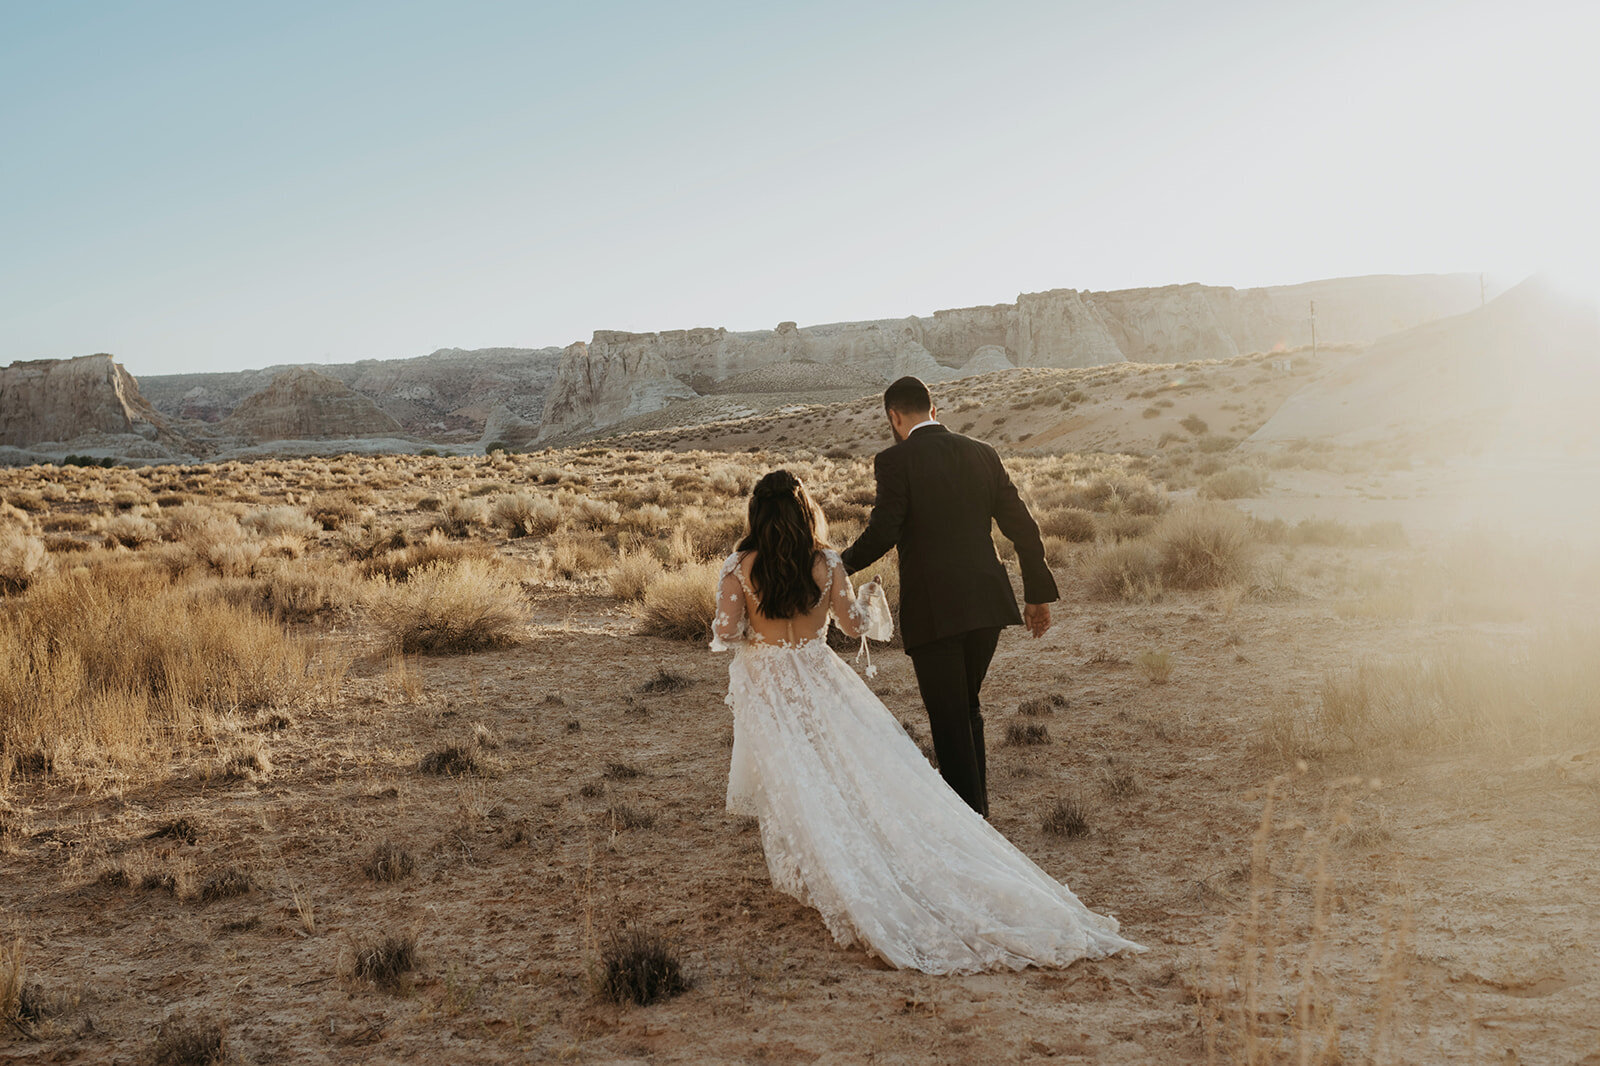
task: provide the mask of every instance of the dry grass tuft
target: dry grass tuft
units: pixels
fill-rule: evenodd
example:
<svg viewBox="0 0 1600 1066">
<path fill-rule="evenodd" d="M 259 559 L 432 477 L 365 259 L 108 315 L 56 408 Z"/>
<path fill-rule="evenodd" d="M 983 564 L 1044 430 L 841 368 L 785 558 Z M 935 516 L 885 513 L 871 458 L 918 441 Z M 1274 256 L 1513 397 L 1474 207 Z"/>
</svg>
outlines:
<svg viewBox="0 0 1600 1066">
<path fill-rule="evenodd" d="M 617 562 L 608 575 L 608 582 L 612 595 L 626 602 L 637 602 L 643 600 L 650 586 L 660 579 L 665 572 L 662 563 L 655 555 L 645 552 L 629 552 L 619 556 Z"/>
<path fill-rule="evenodd" d="M 640 810 L 624 803 L 617 803 L 609 808 L 608 817 L 613 830 L 652 829 L 656 823 L 655 813 Z"/>
<path fill-rule="evenodd" d="M 1143 789 L 1137 774 L 1115 757 L 1109 757 L 1100 772 L 1100 784 L 1103 791 L 1113 799 L 1125 799 L 1139 794 Z"/>
<path fill-rule="evenodd" d="M 1481 639 L 1463 638 L 1437 655 L 1361 662 L 1352 669 L 1324 677 L 1312 718 L 1322 740 L 1359 753 L 1398 749 L 1428 750 L 1487 739 L 1510 750 L 1556 751 L 1600 738 L 1600 717 L 1595 714 L 1594 692 L 1600 691 L 1600 629 L 1575 628 L 1540 632 L 1525 649 L 1510 648 Z"/>
<path fill-rule="evenodd" d="M 1026 723 L 1013 721 L 1008 723 L 1003 741 L 1004 746 L 1032 746 L 1050 743 L 1050 735 L 1046 724 L 1033 722 Z"/>
<path fill-rule="evenodd" d="M 560 529 L 563 521 L 563 514 L 559 505 L 552 500 L 538 498 L 528 494 L 519 493 L 500 497 L 493 506 L 489 518 L 493 525 L 504 530 L 512 537 L 548 536 Z"/>
<path fill-rule="evenodd" d="M 664 667 L 659 667 L 655 676 L 641 686 L 641 691 L 645 693 L 659 693 L 679 691 L 691 686 L 693 682 L 690 678 Z"/>
<path fill-rule="evenodd" d="M 1166 684 L 1171 676 L 1174 664 L 1170 653 L 1164 650 L 1152 650 L 1143 651 L 1133 659 L 1134 663 L 1140 670 L 1151 684 Z"/>
<path fill-rule="evenodd" d="M 426 755 L 419 762 L 419 771 L 430 775 L 455 777 L 478 774 L 481 768 L 476 758 L 471 751 L 463 747 L 452 745 Z"/>
<path fill-rule="evenodd" d="M 388 936 L 358 948 L 353 969 L 354 975 L 359 979 L 371 982 L 380 988 L 391 992 L 401 990 L 405 976 L 415 969 L 417 962 L 416 938 L 412 933 Z"/>
<path fill-rule="evenodd" d="M 309 647 L 260 614 L 217 599 L 204 584 L 170 582 L 164 574 L 147 567 L 134 565 L 77 570 L 39 583 L 12 610 L 0 617 L 0 740 L 13 751 L 47 739 L 80 738 L 119 746 L 148 739 L 153 732 L 184 732 L 219 712 L 247 709 L 293 697 L 312 688 Z"/>
<path fill-rule="evenodd" d="M 40 539 L 17 530 L 0 531 L 0 596 L 13 595 L 22 592 L 46 573 L 49 565 L 49 556 L 44 543 Z"/>
<path fill-rule="evenodd" d="M 1160 557 L 1155 548 L 1144 540 L 1130 540 L 1103 545 L 1090 557 L 1085 568 L 1085 577 L 1092 595 L 1105 599 L 1147 599 L 1160 591 Z"/>
<path fill-rule="evenodd" d="M 1039 526 L 1042 534 L 1074 543 L 1090 542 L 1097 538 L 1099 527 L 1093 512 L 1075 507 L 1065 507 L 1039 514 Z"/>
<path fill-rule="evenodd" d="M 1421 1060 L 1407 1047 L 1401 1024 L 1410 990 L 1407 971 L 1414 957 L 1408 916 L 1388 899 L 1377 900 L 1383 928 L 1381 938 L 1364 938 L 1366 980 L 1353 985 L 1339 981 L 1322 961 L 1335 944 L 1337 915 L 1348 911 L 1347 892 L 1334 882 L 1330 851 L 1350 826 L 1351 796 L 1327 796 L 1321 827 L 1303 826 L 1299 834 L 1286 835 L 1273 819 L 1281 777 L 1266 794 L 1261 821 L 1252 839 L 1248 904 L 1224 932 L 1197 1000 L 1208 1062 L 1271 1063 L 1412 1062 Z M 1372 1019 L 1364 1049 L 1351 1021 L 1355 1018 Z M 1297 854 L 1278 854 L 1287 847 Z"/>
<path fill-rule="evenodd" d="M 161 1025 L 149 1054 L 151 1066 L 217 1066 L 228 1061 L 230 1057 L 225 1033 L 221 1026 L 212 1022 L 193 1022 L 169 1019 Z"/>
<path fill-rule="evenodd" d="M 23 962 L 21 940 L 17 937 L 10 946 L 0 943 L 0 1025 L 17 1026 L 23 1020 L 25 968 Z"/>
<path fill-rule="evenodd" d="M 1205 478 L 1199 486 L 1198 496 L 1209 499 L 1229 500 L 1260 495 L 1268 480 L 1262 471 L 1254 467 L 1234 466 Z"/>
<path fill-rule="evenodd" d="M 1153 535 L 1160 559 L 1161 575 L 1168 587 L 1191 589 L 1212 588 L 1245 582 L 1249 576 L 1253 542 L 1246 517 L 1232 508 L 1216 504 L 1191 504 L 1172 511 L 1161 519 Z"/>
<path fill-rule="evenodd" d="M 256 887 L 250 871 L 236 867 L 231 867 L 206 879 L 200 887 L 199 896 L 202 902 L 207 903 L 233 898 L 250 893 Z"/>
<path fill-rule="evenodd" d="M 199 841 L 201 834 L 198 825 L 186 816 L 163 824 L 147 834 L 146 839 L 168 839 L 191 845 Z"/>
<path fill-rule="evenodd" d="M 613 553 L 603 538 L 595 532 L 563 534 L 552 539 L 551 569 L 563 579 L 572 580 L 606 570 L 613 562 Z"/>
<path fill-rule="evenodd" d="M 385 841 L 375 846 L 362 867 L 367 877 L 374 881 L 388 883 L 398 882 L 411 875 L 415 869 L 415 861 L 407 850 L 389 841 Z"/>
<path fill-rule="evenodd" d="M 487 527 L 489 523 L 489 512 L 482 500 L 453 497 L 444 503 L 435 520 L 435 529 L 452 538 L 466 538 Z"/>
<path fill-rule="evenodd" d="M 222 776 L 227 779 L 257 781 L 270 776 L 273 768 L 268 752 L 260 740 L 256 739 L 239 747 L 227 755 L 222 764 L 221 771 Z"/>
<path fill-rule="evenodd" d="M 339 492 L 318 494 L 312 499 L 307 509 L 312 519 L 327 531 L 341 530 L 358 522 L 362 516 L 362 509 L 348 493 Z"/>
<path fill-rule="evenodd" d="M 434 530 L 423 540 L 415 544 L 388 550 L 372 556 L 366 561 L 365 570 L 368 577 L 381 577 L 393 581 L 403 582 L 409 580 L 413 573 L 430 568 L 492 558 L 492 553 L 488 547 L 480 542 L 457 543 L 448 541 L 440 531 Z"/>
<path fill-rule="evenodd" d="M 412 573 L 405 584 L 387 583 L 381 589 L 374 606 L 376 619 L 390 646 L 404 653 L 453 654 L 515 645 L 521 641 L 524 621 L 523 598 L 520 588 L 481 562 L 470 560 L 454 565 L 436 564 Z"/>
<path fill-rule="evenodd" d="M 1056 799 L 1041 818 L 1041 830 L 1049 835 L 1070 839 L 1086 836 L 1091 830 L 1088 807 L 1076 796 Z"/>
<path fill-rule="evenodd" d="M 107 520 L 102 530 L 107 546 L 116 547 L 137 548 L 154 542 L 159 539 L 159 532 L 154 522 L 141 514 L 126 513 L 116 515 Z"/>
<path fill-rule="evenodd" d="M 660 934 L 638 929 L 626 929 L 610 934 L 602 948 L 596 990 L 604 998 L 620 1005 L 631 1004 L 643 1006 L 680 994 L 691 987 L 670 944 Z"/>
<path fill-rule="evenodd" d="M 277 506 L 256 510 L 243 518 L 240 523 L 244 528 L 265 537 L 287 535 L 302 538 L 313 537 L 321 530 L 322 526 L 297 507 Z"/>
<path fill-rule="evenodd" d="M 1066 696 L 1060 693 L 1052 693 L 1047 696 L 1027 699 L 1020 702 L 1017 709 L 1018 713 L 1024 716 L 1035 717 L 1041 717 L 1054 714 L 1057 709 L 1064 708 L 1069 704 Z"/>
<path fill-rule="evenodd" d="M 708 563 L 665 574 L 649 587 L 643 599 L 642 632 L 648 635 L 688 641 L 708 641 L 715 612 L 717 581 L 720 567 Z"/>
</svg>

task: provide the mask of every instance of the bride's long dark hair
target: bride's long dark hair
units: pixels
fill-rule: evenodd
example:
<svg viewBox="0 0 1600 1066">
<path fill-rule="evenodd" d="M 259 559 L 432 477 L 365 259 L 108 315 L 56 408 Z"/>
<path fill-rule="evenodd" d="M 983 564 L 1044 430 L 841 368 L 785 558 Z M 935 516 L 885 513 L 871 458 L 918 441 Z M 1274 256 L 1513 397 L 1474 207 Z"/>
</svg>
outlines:
<svg viewBox="0 0 1600 1066">
<path fill-rule="evenodd" d="M 740 552 L 756 551 L 751 573 L 752 586 L 760 600 L 759 612 L 770 619 L 786 619 L 807 613 L 816 605 L 822 591 L 813 574 L 815 553 L 828 547 L 826 518 L 798 479 L 788 471 L 781 468 L 768 474 L 753 488 L 748 510 L 749 531 L 737 547 Z"/>
</svg>

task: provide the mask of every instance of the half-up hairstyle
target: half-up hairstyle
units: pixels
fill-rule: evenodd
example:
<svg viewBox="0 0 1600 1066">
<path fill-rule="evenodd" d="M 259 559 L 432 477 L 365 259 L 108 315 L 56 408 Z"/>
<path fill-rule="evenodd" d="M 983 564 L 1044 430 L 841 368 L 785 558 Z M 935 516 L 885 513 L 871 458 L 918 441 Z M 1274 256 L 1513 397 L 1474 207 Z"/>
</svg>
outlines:
<svg viewBox="0 0 1600 1066">
<path fill-rule="evenodd" d="M 777 620 L 790 618 L 810 612 L 823 593 L 813 574 L 815 553 L 828 546 L 826 519 L 797 477 L 781 468 L 764 476 L 751 493 L 749 505 L 749 531 L 738 547 L 739 552 L 755 551 L 750 582 L 760 600 L 758 611 L 767 618 Z"/>
</svg>

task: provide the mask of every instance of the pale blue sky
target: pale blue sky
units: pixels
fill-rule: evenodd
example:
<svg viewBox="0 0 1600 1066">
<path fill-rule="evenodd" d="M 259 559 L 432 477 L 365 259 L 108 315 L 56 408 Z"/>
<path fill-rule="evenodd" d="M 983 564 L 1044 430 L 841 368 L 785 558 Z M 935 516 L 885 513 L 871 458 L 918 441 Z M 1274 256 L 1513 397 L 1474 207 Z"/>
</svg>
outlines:
<svg viewBox="0 0 1600 1066">
<path fill-rule="evenodd" d="M 742 328 L 920 314 L 1058 287 L 1103 289 L 1191 281 L 1248 286 L 1358 273 L 1485 270 L 1506 281 L 1539 267 L 1582 272 L 1596 240 L 1599 19 L 1590 3 L 860 3 L 217 3 L 0 0 L 0 361 L 112 351 L 136 374 L 419 355 L 440 347 L 565 345 L 598 329 Z"/>
</svg>

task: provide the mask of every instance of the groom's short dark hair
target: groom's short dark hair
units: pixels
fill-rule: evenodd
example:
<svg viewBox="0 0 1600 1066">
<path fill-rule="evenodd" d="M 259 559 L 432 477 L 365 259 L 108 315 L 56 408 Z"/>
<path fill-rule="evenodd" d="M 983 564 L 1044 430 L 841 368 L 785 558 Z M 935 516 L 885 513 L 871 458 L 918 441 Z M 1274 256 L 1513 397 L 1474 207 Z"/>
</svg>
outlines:
<svg viewBox="0 0 1600 1066">
<path fill-rule="evenodd" d="M 927 413 L 932 409 L 932 398 L 927 386 L 919 379 L 913 376 L 905 376 L 893 382 L 885 391 L 884 402 L 886 410 L 908 415 Z"/>
</svg>

